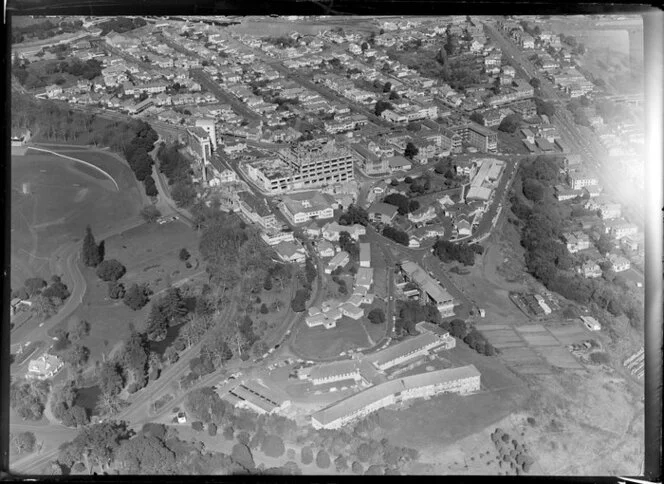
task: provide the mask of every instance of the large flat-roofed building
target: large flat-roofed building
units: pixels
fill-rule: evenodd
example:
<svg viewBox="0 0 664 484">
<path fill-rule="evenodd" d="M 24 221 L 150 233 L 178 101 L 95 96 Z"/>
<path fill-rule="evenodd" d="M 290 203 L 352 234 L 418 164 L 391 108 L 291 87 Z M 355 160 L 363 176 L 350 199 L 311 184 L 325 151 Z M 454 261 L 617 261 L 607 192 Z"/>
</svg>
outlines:
<svg viewBox="0 0 664 484">
<path fill-rule="evenodd" d="M 421 267 L 416 263 L 409 261 L 405 261 L 401 263 L 401 269 L 406 279 L 417 284 L 423 297 L 435 304 L 439 311 L 443 317 L 454 316 L 455 299 L 435 280 Z"/>
<path fill-rule="evenodd" d="M 333 217 L 334 213 L 333 206 L 334 200 L 329 195 L 323 194 L 317 191 L 310 191 L 284 196 L 280 207 L 282 212 L 292 224 L 298 224 L 307 222 L 313 219 L 328 219 Z"/>
<path fill-rule="evenodd" d="M 373 412 L 390 405 L 411 399 L 429 397 L 440 393 L 451 392 L 465 394 L 480 390 L 481 375 L 475 366 L 469 365 L 463 367 L 433 371 L 386 382 L 376 385 L 333 404 L 317 412 L 312 415 L 312 424 L 315 429 L 338 429 Z"/>
<path fill-rule="evenodd" d="M 187 128 L 187 138 L 188 144 L 197 157 L 201 160 L 203 168 L 209 163 L 212 156 L 212 144 L 209 135 L 203 128 L 194 126 L 194 127 Z M 202 170 L 205 175 L 206 169 Z"/>
<path fill-rule="evenodd" d="M 282 163 L 278 163 L 276 159 L 270 159 L 263 162 L 251 162 L 246 165 L 248 174 L 265 190 L 271 193 L 282 193 L 290 190 L 312 188 L 350 181 L 354 179 L 354 157 L 348 148 L 337 146 L 334 140 L 320 139 L 315 139 L 308 141 L 300 142 L 287 149 L 281 150 L 278 155 Z"/>
<path fill-rule="evenodd" d="M 203 129 L 207 132 L 212 145 L 212 149 L 216 151 L 217 149 L 217 144 L 215 124 L 214 119 L 205 118 L 203 119 L 197 119 L 195 122 L 195 126 Z"/>
<path fill-rule="evenodd" d="M 472 146 L 483 152 L 497 152 L 497 133 L 476 123 L 471 123 L 468 127 L 468 133 L 467 142 Z"/>
</svg>

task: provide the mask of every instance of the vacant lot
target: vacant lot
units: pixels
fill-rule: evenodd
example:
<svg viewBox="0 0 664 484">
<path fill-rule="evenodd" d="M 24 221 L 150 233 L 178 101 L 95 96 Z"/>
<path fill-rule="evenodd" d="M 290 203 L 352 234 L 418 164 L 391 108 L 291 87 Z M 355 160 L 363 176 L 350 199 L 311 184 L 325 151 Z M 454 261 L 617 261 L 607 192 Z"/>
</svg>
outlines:
<svg viewBox="0 0 664 484">
<path fill-rule="evenodd" d="M 26 278 L 34 276 L 50 277 L 49 260 L 60 246 L 82 239 L 86 225 L 91 225 L 93 232 L 104 232 L 120 222 L 125 222 L 137 216 L 141 200 L 134 178 L 128 167 L 102 153 L 90 162 L 104 164 L 103 169 L 109 168 L 121 189 L 118 193 L 112 182 L 106 178 L 101 179 L 99 173 L 81 164 L 55 156 L 29 150 L 25 156 L 12 157 L 11 230 L 11 277 L 12 287 L 20 286 Z M 77 150 L 76 154 L 83 158 L 86 152 Z"/>
</svg>

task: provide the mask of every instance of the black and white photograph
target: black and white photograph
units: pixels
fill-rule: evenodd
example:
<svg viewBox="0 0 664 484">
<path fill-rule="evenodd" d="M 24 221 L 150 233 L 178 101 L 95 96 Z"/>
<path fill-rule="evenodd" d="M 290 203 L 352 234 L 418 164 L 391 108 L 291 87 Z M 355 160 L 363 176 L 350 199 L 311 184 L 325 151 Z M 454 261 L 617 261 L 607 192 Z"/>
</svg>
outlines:
<svg viewBox="0 0 664 484">
<path fill-rule="evenodd" d="M 661 290 L 651 282 L 661 283 L 662 234 L 660 154 L 652 134 L 661 111 L 661 66 L 650 57 L 645 15 L 629 12 L 589 14 L 449 15 L 86 15 L 12 15 L 7 30 L 7 252 L 6 295 L 8 472 L 15 476 L 333 476 L 643 476 L 647 467 L 647 433 L 654 414 L 647 409 L 648 343 L 661 342 Z"/>
</svg>

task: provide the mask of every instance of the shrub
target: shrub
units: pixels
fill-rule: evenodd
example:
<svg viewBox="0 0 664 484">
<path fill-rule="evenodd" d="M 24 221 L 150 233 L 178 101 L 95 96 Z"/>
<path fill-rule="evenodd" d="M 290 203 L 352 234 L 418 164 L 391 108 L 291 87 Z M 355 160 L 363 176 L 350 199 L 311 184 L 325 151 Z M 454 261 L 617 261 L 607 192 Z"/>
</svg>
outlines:
<svg viewBox="0 0 664 484">
<path fill-rule="evenodd" d="M 313 461 L 313 452 L 310 446 L 304 446 L 301 450 L 301 461 L 303 465 L 308 465 L 312 463 Z"/>
<path fill-rule="evenodd" d="M 128 385 L 127 389 L 128 393 L 132 394 L 136 392 L 139 388 L 137 383 L 134 382 L 129 385 Z"/>
<path fill-rule="evenodd" d="M 261 447 L 262 452 L 271 457 L 280 457 L 284 454 L 285 450 L 284 443 L 280 436 L 274 435 L 268 435 L 263 441 Z"/>
<path fill-rule="evenodd" d="M 536 425 L 536 421 L 533 417 L 529 417 L 528 416 L 527 421 L 531 426 L 535 426 Z"/>
<path fill-rule="evenodd" d="M 214 423 L 209 423 L 208 426 L 208 434 L 211 436 L 216 436 L 217 434 L 217 425 Z"/>
<path fill-rule="evenodd" d="M 78 473 L 84 472 L 86 468 L 85 464 L 81 462 L 77 462 L 72 468 L 72 471 Z"/>
<path fill-rule="evenodd" d="M 113 281 L 108 283 L 108 294 L 111 299 L 122 299 L 125 294 L 125 289 L 123 284 L 118 282 Z"/>
<path fill-rule="evenodd" d="M 270 311 L 269 310 L 265 303 L 262 303 L 261 307 L 260 308 L 260 313 L 262 314 L 266 314 Z"/>
<path fill-rule="evenodd" d="M 102 262 L 97 266 L 96 273 L 98 277 L 104 281 L 109 281 L 114 282 L 121 278 L 126 272 L 126 268 L 118 261 L 114 259 L 110 259 Z"/>
<path fill-rule="evenodd" d="M 373 323 L 374 324 L 380 324 L 384 322 L 385 322 L 385 315 L 382 309 L 378 308 L 373 308 L 369 313 L 367 317 L 368 317 L 369 321 Z"/>
<path fill-rule="evenodd" d="M 199 421 L 194 421 L 196 422 L 192 422 L 191 427 L 192 425 L 192 429 L 198 432 L 202 431 L 204 427 L 203 422 Z"/>
</svg>

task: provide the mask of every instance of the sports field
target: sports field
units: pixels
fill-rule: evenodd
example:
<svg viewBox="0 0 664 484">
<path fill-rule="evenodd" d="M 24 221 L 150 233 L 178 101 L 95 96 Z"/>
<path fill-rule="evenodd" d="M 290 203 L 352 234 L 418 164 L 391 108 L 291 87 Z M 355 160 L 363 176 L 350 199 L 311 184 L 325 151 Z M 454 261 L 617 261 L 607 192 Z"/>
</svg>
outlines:
<svg viewBox="0 0 664 484">
<path fill-rule="evenodd" d="M 25 155 L 12 157 L 11 194 L 11 287 L 19 287 L 26 278 L 36 276 L 49 277 L 52 270 L 49 263 L 59 247 L 82 239 L 87 224 L 97 233 L 111 230 L 118 222 L 125 222 L 137 216 L 141 203 L 141 197 L 135 180 L 129 168 L 105 153 L 78 150 L 70 155 L 76 157 L 87 157 L 89 161 L 108 170 L 120 189 L 108 178 L 94 169 L 77 162 L 52 155 L 29 150 Z"/>
</svg>

